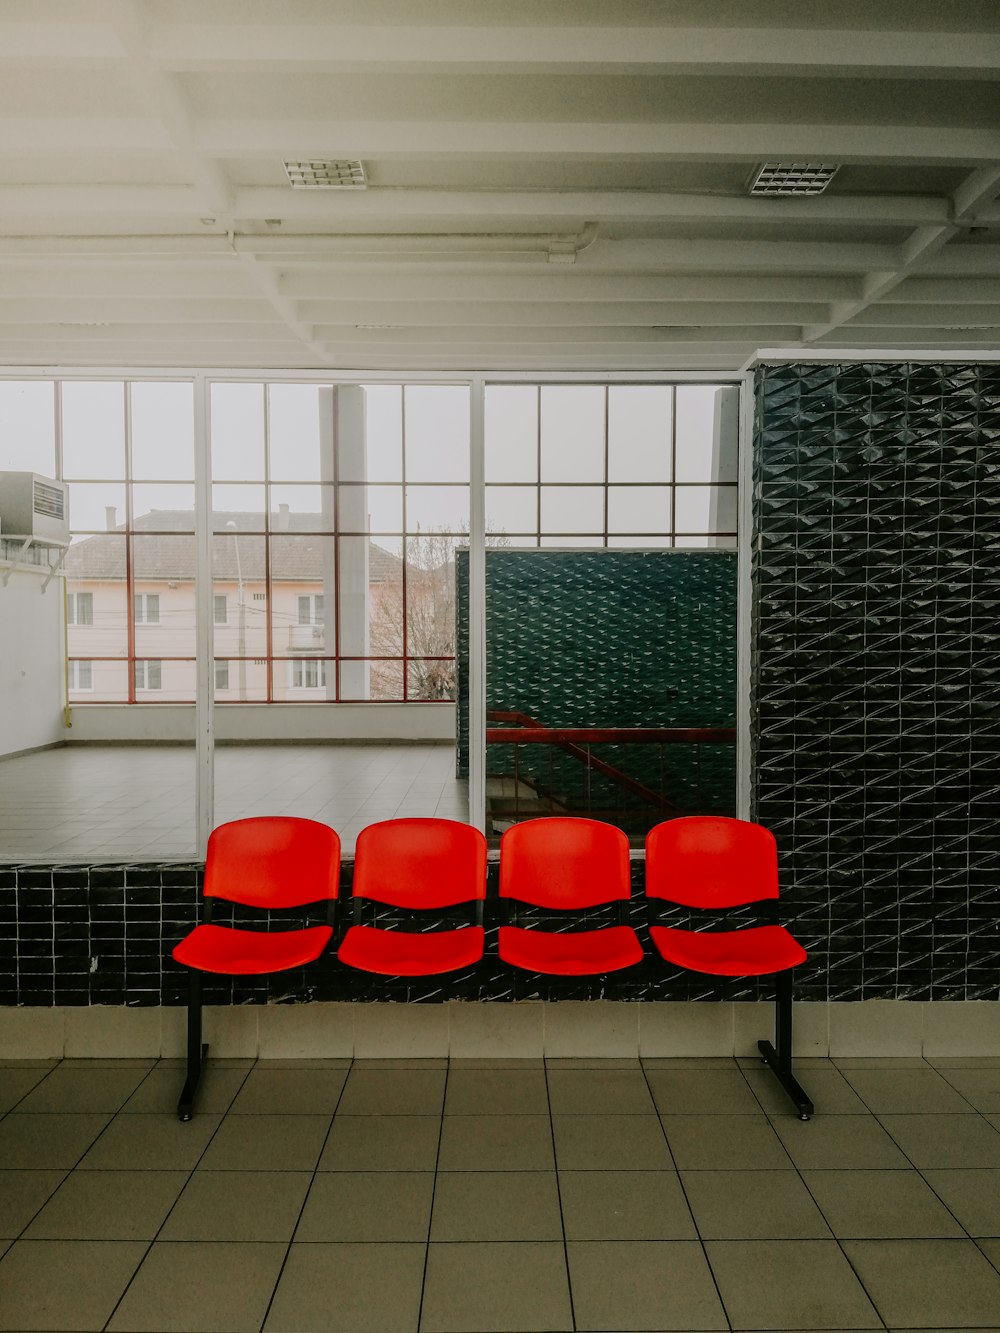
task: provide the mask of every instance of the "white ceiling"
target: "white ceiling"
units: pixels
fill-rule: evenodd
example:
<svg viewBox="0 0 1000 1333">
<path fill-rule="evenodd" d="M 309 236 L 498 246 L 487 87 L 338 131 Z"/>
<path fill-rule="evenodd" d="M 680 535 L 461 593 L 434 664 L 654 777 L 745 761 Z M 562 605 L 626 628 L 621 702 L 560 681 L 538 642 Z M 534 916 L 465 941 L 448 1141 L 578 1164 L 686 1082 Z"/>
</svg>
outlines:
<svg viewBox="0 0 1000 1333">
<path fill-rule="evenodd" d="M 4 0 L 0 15 L 0 364 L 567 370 L 735 369 L 759 346 L 981 350 L 1000 346 L 1000 3 L 981 0 L 578 0 Z M 836 161 L 843 166 L 823 197 L 785 200 L 748 197 L 750 171 L 763 161 Z M 283 158 L 361 158 L 371 183 L 365 192 L 292 191 Z"/>
</svg>

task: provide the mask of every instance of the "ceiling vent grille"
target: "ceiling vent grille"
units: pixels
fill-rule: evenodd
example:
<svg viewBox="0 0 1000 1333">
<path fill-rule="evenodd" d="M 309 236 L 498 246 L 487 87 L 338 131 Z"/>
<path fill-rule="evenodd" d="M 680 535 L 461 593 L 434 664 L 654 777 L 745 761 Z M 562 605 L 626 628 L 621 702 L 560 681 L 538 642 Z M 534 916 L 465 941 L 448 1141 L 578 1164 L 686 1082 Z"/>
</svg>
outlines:
<svg viewBox="0 0 1000 1333">
<path fill-rule="evenodd" d="M 363 162 L 356 160 L 286 160 L 283 164 L 292 189 L 364 189 L 368 187 Z"/>
<path fill-rule="evenodd" d="M 811 196 L 823 193 L 839 169 L 839 164 L 805 163 L 763 163 L 755 172 L 751 180 L 749 194 L 759 196 Z"/>
</svg>

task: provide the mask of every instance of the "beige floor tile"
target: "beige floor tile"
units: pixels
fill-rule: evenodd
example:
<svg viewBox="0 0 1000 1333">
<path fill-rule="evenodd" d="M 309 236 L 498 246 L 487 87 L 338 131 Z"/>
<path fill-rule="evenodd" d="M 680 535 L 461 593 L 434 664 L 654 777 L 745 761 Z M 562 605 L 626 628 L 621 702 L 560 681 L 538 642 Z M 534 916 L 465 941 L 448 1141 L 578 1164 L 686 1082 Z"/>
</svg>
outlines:
<svg viewBox="0 0 1000 1333">
<path fill-rule="evenodd" d="M 167 1219 L 159 1238 L 166 1241 L 222 1241 L 229 1242 L 290 1241 L 312 1178 L 308 1171 L 204 1171 L 193 1173 Z"/>
<path fill-rule="evenodd" d="M 18 1241 L 13 1244 L 0 1261 L 0 1329 L 26 1333 L 30 1330 L 86 1330 L 90 1333 L 103 1328 L 148 1248 L 144 1242 L 56 1241 Z"/>
<path fill-rule="evenodd" d="M 554 1169 L 551 1126 L 548 1115 L 519 1115 L 515 1116 L 446 1116 L 443 1121 L 438 1168 L 442 1171 L 492 1171 L 515 1170 L 545 1171 Z"/>
<path fill-rule="evenodd" d="M 816 1204 L 797 1173 L 792 1171 L 766 1170 L 723 1171 L 702 1170 L 681 1172 L 681 1179 L 699 1233 L 703 1239 L 755 1240 L 828 1238 L 831 1233 Z"/>
<path fill-rule="evenodd" d="M 679 1179 L 673 1171 L 632 1172 L 628 1171 L 562 1171 L 559 1175 L 559 1185 L 566 1239 L 578 1241 L 682 1240 L 695 1239 L 697 1234 Z"/>
<path fill-rule="evenodd" d="M 817 1114 L 868 1114 L 868 1109 L 840 1071 L 827 1062 L 811 1067 L 806 1061 L 796 1061 L 793 1072 L 814 1105 Z M 743 1072 L 751 1089 L 761 1106 L 768 1114 L 776 1116 L 795 1116 L 796 1112 L 788 1096 L 771 1071 L 758 1065 L 744 1068 Z"/>
<path fill-rule="evenodd" d="M 714 1169 L 791 1169 L 792 1163 L 766 1117 L 743 1115 L 663 1115 L 661 1119 L 672 1156 L 679 1170 Z"/>
<path fill-rule="evenodd" d="M 420 1328 L 422 1333 L 512 1333 L 527 1330 L 536 1333 L 573 1328 L 563 1244 L 550 1242 L 523 1243 L 477 1243 L 429 1245 Z"/>
<path fill-rule="evenodd" d="M 268 1333 L 417 1333 L 426 1246 L 421 1243 L 356 1244 L 346 1243 L 292 1244 L 263 1331 Z"/>
<path fill-rule="evenodd" d="M 787 1330 L 791 1333 L 805 1333 L 810 1330 L 882 1328 L 881 1321 L 835 1240 L 773 1240 L 769 1241 L 708 1241 L 705 1249 L 733 1330 Z"/>
<path fill-rule="evenodd" d="M 907 1169 L 911 1164 L 890 1136 L 873 1117 L 849 1115 L 816 1115 L 808 1123 L 789 1117 L 772 1119 L 772 1124 L 792 1161 L 801 1169 Z"/>
<path fill-rule="evenodd" d="M 15 1169 L 69 1169 L 75 1166 L 112 1118 L 106 1113 L 81 1114 L 67 1113 L 21 1113 L 14 1111 L 0 1121 L 0 1168 Z"/>
<path fill-rule="evenodd" d="M 190 1170 L 194 1168 L 219 1126 L 221 1117 L 217 1115 L 197 1115 L 188 1123 L 180 1123 L 175 1115 L 118 1115 L 107 1127 L 80 1162 L 80 1169 L 106 1170 L 126 1168 L 130 1170 Z"/>
<path fill-rule="evenodd" d="M 446 1078 L 446 1070 L 419 1068 L 385 1070 L 351 1069 L 338 1108 L 340 1115 L 436 1115 L 442 1113 Z"/>
<path fill-rule="evenodd" d="M 0 1238 L 13 1240 L 19 1235 L 67 1175 L 64 1170 L 2 1170 L 0 1174 Z"/>
<path fill-rule="evenodd" d="M 29 1239 L 100 1240 L 153 1240 L 187 1180 L 187 1173 L 182 1171 L 146 1171 L 142 1172 L 110 1170 L 106 1171 L 76 1171 L 67 1178 L 34 1220 L 24 1235 Z"/>
<path fill-rule="evenodd" d="M 337 1116 L 334 1120 L 319 1166 L 319 1171 L 433 1171 L 436 1165 L 442 1118 L 436 1116 Z"/>
<path fill-rule="evenodd" d="M 589 1114 L 651 1114 L 655 1110 L 643 1069 L 592 1070 L 549 1068 L 547 1076 L 550 1103 L 552 1115 Z"/>
<path fill-rule="evenodd" d="M 849 1171 L 827 1170 L 803 1172 L 804 1179 L 827 1219 L 835 1237 L 843 1238 L 961 1238 L 964 1232 L 917 1171 Z"/>
<path fill-rule="evenodd" d="M 2 1077 L 0 1077 L 0 1114 L 4 1114 L 14 1107 L 40 1083 L 54 1066 L 46 1064 L 34 1065 L 4 1065 Z"/>
<path fill-rule="evenodd" d="M 350 1242 L 427 1241 L 435 1176 L 430 1172 L 325 1172 L 317 1175 L 313 1182 L 295 1233 L 296 1242 Z"/>
<path fill-rule="evenodd" d="M 121 1108 L 124 1113 L 147 1113 L 176 1116 L 176 1108 L 185 1078 L 184 1066 L 178 1062 L 169 1064 L 164 1063 L 151 1070 Z M 196 1114 L 225 1114 L 247 1076 L 250 1066 L 246 1061 L 236 1068 L 222 1065 L 210 1057 L 199 1081 L 196 1104 Z"/>
<path fill-rule="evenodd" d="M 1000 1167 L 1000 1133 L 984 1118 L 974 1115 L 880 1115 L 879 1120 L 918 1169 L 961 1167 Z"/>
<path fill-rule="evenodd" d="M 1000 1168 L 959 1168 L 947 1170 L 925 1170 L 922 1174 L 932 1188 L 972 1237 L 1000 1237 Z"/>
<path fill-rule="evenodd" d="M 627 1242 L 569 1242 L 567 1250 L 577 1330 L 724 1330 L 729 1327 L 702 1248 L 696 1241 L 631 1241 Z"/>
<path fill-rule="evenodd" d="M 873 1113 L 971 1113 L 974 1109 L 941 1074 L 929 1067 L 918 1069 L 881 1070 L 875 1069 L 844 1069 L 844 1076 Z"/>
<path fill-rule="evenodd" d="M 891 1327 L 937 1327 L 964 1328 L 995 1323 L 1000 1312 L 1000 1275 L 971 1240 L 853 1240 L 842 1243 L 845 1251 L 884 1321 Z"/>
<path fill-rule="evenodd" d="M 556 1147 L 556 1160 L 560 1171 L 573 1170 L 673 1170 L 673 1164 L 659 1120 L 655 1115 L 572 1115 L 568 1116 L 553 1116 L 552 1124 Z"/>
<path fill-rule="evenodd" d="M 956 1068 L 947 1067 L 941 1070 L 944 1077 L 977 1111 L 985 1113 L 1000 1113 L 1000 1060 L 995 1066 L 980 1068 Z"/>
<path fill-rule="evenodd" d="M 230 1108 L 232 1114 L 319 1114 L 332 1115 L 336 1109 L 347 1077 L 347 1071 L 342 1069 L 274 1068 L 258 1064 L 247 1076 Z"/>
<path fill-rule="evenodd" d="M 439 1173 L 435 1186 L 431 1238 L 435 1242 L 481 1241 L 562 1241 L 559 1190 L 555 1172 L 509 1171 L 457 1171 Z"/>
<path fill-rule="evenodd" d="M 280 1115 L 276 1114 L 236 1115 L 231 1113 L 224 1119 L 199 1164 L 204 1170 L 309 1171 L 314 1170 L 321 1154 L 332 1119 L 332 1115 Z"/>
<path fill-rule="evenodd" d="M 150 1249 L 108 1327 L 110 1333 L 258 1333 L 286 1253 L 285 1244 L 256 1243 L 174 1242 L 158 1241 Z"/>
<path fill-rule="evenodd" d="M 548 1098 L 545 1070 L 538 1061 L 534 1068 L 451 1068 L 448 1075 L 447 1091 L 444 1109 L 446 1115 L 484 1115 L 548 1114 Z"/>
<path fill-rule="evenodd" d="M 116 1112 L 132 1094 L 148 1073 L 148 1066 L 103 1067 L 82 1067 L 66 1060 L 55 1069 L 24 1098 L 17 1109 L 22 1111 L 89 1113 L 87 1112 Z"/>
<path fill-rule="evenodd" d="M 728 1070 L 692 1070 L 674 1071 L 650 1069 L 647 1075 L 657 1110 L 663 1115 L 688 1114 L 760 1114 L 761 1108 L 741 1070 L 733 1068 Z"/>
</svg>

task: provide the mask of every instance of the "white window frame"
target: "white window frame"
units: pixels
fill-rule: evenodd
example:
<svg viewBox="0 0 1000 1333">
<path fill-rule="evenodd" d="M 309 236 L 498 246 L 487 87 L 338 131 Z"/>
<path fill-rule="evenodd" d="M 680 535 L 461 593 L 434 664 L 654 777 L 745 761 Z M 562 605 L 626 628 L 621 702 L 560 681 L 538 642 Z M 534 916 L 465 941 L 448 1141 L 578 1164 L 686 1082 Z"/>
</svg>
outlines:
<svg viewBox="0 0 1000 1333">
<path fill-rule="evenodd" d="M 93 692 L 93 662 L 89 659 L 67 659 L 67 686 L 69 691 L 74 693 Z M 87 670 L 88 681 L 84 684 L 81 678 L 84 666 Z"/>
<path fill-rule="evenodd" d="M 161 621 L 161 595 L 157 593 L 133 593 L 133 602 L 134 624 L 139 625 L 159 625 Z M 149 613 L 151 601 L 155 603 L 156 618 L 150 617 Z"/>
<path fill-rule="evenodd" d="M 77 591 L 67 593 L 67 625 L 94 625 L 93 610 L 93 593 Z M 86 599 L 85 604 L 89 610 L 89 619 L 78 618 L 81 608 L 81 599 Z"/>
<path fill-rule="evenodd" d="M 153 692 L 162 690 L 162 659 L 155 659 L 137 658 L 134 662 L 134 683 L 136 692 L 142 691 Z M 150 668 L 156 666 L 158 679 L 156 684 L 150 683 L 151 672 Z"/>
</svg>

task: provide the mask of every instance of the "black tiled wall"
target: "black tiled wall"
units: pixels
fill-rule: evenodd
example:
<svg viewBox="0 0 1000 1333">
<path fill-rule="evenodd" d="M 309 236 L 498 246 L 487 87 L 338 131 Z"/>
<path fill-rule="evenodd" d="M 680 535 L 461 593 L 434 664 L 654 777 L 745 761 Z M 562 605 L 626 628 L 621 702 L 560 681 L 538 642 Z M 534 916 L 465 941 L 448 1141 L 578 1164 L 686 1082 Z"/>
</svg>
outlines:
<svg viewBox="0 0 1000 1333">
<path fill-rule="evenodd" d="M 849 364 L 766 366 L 757 373 L 754 473 L 753 612 L 754 817 L 775 831 L 781 851 L 786 914 L 818 967 L 807 989 L 823 989 L 830 998 L 997 999 L 1000 992 L 1000 369 L 997 365 Z"/>
</svg>

